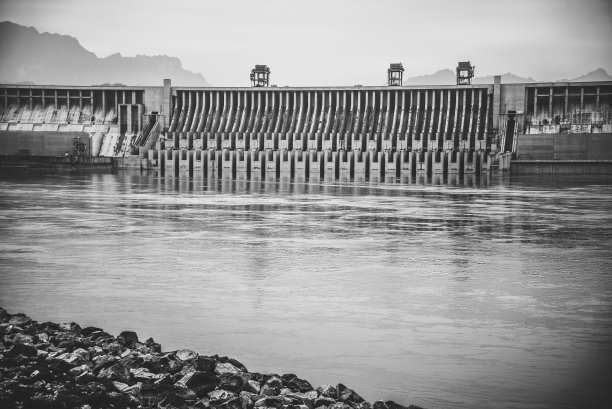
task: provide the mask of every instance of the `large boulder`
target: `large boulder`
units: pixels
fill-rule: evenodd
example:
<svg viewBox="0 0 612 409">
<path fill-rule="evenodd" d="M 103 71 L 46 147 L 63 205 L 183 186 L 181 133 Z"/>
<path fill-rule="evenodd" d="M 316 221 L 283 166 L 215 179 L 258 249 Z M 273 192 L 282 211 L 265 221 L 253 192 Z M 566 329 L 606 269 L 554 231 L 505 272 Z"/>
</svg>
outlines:
<svg viewBox="0 0 612 409">
<path fill-rule="evenodd" d="M 331 398 L 336 399 L 338 395 L 335 387 L 331 385 L 327 384 L 326 385 L 322 385 L 317 388 L 317 390 L 322 396 Z"/>
<path fill-rule="evenodd" d="M 361 403 L 365 402 L 365 400 L 353 390 L 349 388 L 342 384 L 338 384 L 337 388 L 338 398 L 339 401 L 346 403 L 352 406 L 355 406 Z"/>
<path fill-rule="evenodd" d="M 98 378 L 107 379 L 107 380 L 123 382 L 124 383 L 129 384 L 131 380 L 131 374 L 129 370 L 121 363 L 117 362 L 110 366 L 103 369 L 97 374 Z"/>
<path fill-rule="evenodd" d="M 183 386 L 193 391 L 198 397 L 202 397 L 216 388 L 220 381 L 216 375 L 209 373 L 196 371 L 188 374 L 181 378 L 177 383 L 177 385 Z"/>
<path fill-rule="evenodd" d="M 301 392 L 305 392 L 313 390 L 312 385 L 307 381 L 299 378 L 293 374 L 287 374 L 282 376 L 283 381 L 285 385 L 294 391 Z"/>
<path fill-rule="evenodd" d="M 118 342 L 126 347 L 131 348 L 135 343 L 139 342 L 136 332 L 130 331 L 124 331 L 119 334 L 117 338 L 117 342 Z"/>
</svg>

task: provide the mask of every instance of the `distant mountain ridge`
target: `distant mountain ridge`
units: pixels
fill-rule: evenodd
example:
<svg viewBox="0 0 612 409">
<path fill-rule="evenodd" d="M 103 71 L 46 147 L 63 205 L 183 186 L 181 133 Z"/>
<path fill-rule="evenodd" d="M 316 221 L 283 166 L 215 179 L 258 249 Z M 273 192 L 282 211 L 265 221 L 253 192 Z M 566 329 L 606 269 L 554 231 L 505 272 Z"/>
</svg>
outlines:
<svg viewBox="0 0 612 409">
<path fill-rule="evenodd" d="M 117 53 L 101 59 L 80 45 L 77 39 L 72 36 L 47 33 L 39 33 L 36 29 L 6 21 L 0 23 L 0 82 L 69 85 L 96 85 L 104 83 L 120 83 L 128 85 L 161 85 L 164 78 L 171 78 L 174 85 L 210 86 L 201 74 L 192 72 L 184 69 L 179 59 L 175 57 L 137 55 L 133 57 L 124 57 Z"/>
<path fill-rule="evenodd" d="M 25 85 L 37 84 L 46 85 L 96 85 L 114 83 L 129 85 L 146 85 L 159 86 L 164 78 L 171 78 L 173 85 L 190 86 L 211 86 L 202 75 L 184 69 L 180 60 L 176 57 L 136 55 L 135 57 L 123 57 L 119 52 L 104 58 L 100 58 L 80 45 L 77 39 L 71 36 L 47 33 L 39 33 L 34 27 L 27 27 L 8 21 L 0 22 L 0 83 L 13 83 Z M 452 85 L 456 83 L 455 70 L 443 69 L 432 74 L 405 78 L 404 85 Z M 612 81 L 612 77 L 602 67 L 571 80 L 562 79 L 557 82 Z M 502 75 L 502 83 L 532 83 L 537 81 L 530 77 L 524 78 L 508 72 Z M 477 84 L 492 84 L 494 75 L 474 77 L 472 83 Z M 547 80 L 541 82 L 555 82 Z"/>
<path fill-rule="evenodd" d="M 403 83 L 406 85 L 451 85 L 456 84 L 456 73 L 450 69 L 442 69 L 430 75 L 425 75 L 406 78 Z M 583 82 L 606 81 L 612 81 L 612 76 L 607 73 L 603 68 L 599 68 L 584 75 L 569 80 L 565 79 L 554 81 L 540 81 L 543 82 Z M 502 84 L 523 83 L 530 83 L 539 82 L 530 77 L 524 78 L 509 72 L 501 75 Z M 473 77 L 472 84 L 492 84 L 494 81 L 494 75 L 487 76 Z"/>
</svg>

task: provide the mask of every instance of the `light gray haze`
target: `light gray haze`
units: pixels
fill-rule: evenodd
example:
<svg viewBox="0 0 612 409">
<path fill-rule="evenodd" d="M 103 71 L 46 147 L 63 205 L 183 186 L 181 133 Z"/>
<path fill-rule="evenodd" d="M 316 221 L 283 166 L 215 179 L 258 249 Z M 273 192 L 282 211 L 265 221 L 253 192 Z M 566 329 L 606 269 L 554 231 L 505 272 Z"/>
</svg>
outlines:
<svg viewBox="0 0 612 409">
<path fill-rule="evenodd" d="M 448 0 L 413 1 L 407 0 L 145 0 L 99 0 L 3 0 L 0 4 L 0 19 L 34 27 L 41 31 L 75 36 L 85 48 L 102 57 L 118 52 L 125 56 L 140 54 L 174 56 L 180 58 L 185 69 L 201 73 L 215 86 L 248 86 L 248 75 L 254 64 L 268 64 L 272 70 L 271 82 L 280 85 L 378 85 L 384 83 L 389 62 L 402 62 L 406 68 L 405 77 L 427 74 L 446 68 L 454 68 L 457 61 L 470 59 L 477 67 L 476 76 L 509 73 L 542 81 L 575 77 L 600 67 L 612 72 L 612 2 L 608 0 L 517 0 L 509 1 L 475 0 L 460 1 Z"/>
</svg>

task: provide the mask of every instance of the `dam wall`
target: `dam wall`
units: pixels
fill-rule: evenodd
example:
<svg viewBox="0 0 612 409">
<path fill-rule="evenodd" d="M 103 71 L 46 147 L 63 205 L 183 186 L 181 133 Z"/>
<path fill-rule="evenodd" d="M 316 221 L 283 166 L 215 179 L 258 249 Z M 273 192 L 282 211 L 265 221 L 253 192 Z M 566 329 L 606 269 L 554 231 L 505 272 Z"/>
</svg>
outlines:
<svg viewBox="0 0 612 409">
<path fill-rule="evenodd" d="M 0 85 L 0 129 L 6 142 L 0 146 L 0 154 L 56 154 L 61 148 L 51 148 L 52 142 L 61 140 L 63 132 L 78 132 L 90 147 L 88 155 L 127 158 L 121 162 L 127 166 L 209 173 L 250 171 L 316 175 L 332 173 L 378 175 L 477 173 L 508 170 L 512 160 L 612 160 L 609 143 L 612 138 L 612 82 L 501 84 L 501 77 L 495 77 L 494 84 L 434 86 L 272 87 L 231 88 L 173 87 L 170 80 L 164 80 L 163 86 L 129 87 L 120 84 L 86 87 L 19 85 Z"/>
</svg>

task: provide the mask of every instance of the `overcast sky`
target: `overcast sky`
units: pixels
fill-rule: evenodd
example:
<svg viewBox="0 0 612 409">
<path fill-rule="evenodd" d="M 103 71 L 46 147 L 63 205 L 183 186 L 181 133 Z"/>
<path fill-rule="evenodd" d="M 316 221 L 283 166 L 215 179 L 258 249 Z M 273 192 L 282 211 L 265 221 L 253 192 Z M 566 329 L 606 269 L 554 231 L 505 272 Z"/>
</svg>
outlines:
<svg viewBox="0 0 612 409">
<path fill-rule="evenodd" d="M 179 57 L 186 69 L 202 73 L 214 86 L 244 86 L 249 84 L 250 69 L 257 63 L 271 66 L 271 82 L 280 85 L 384 85 L 389 62 L 403 62 L 407 77 L 428 74 L 444 68 L 454 69 L 457 61 L 469 59 L 476 67 L 476 76 L 511 73 L 543 81 L 575 77 L 601 67 L 612 73 L 612 0 L 296 0 L 0 0 L 0 19 L 35 27 L 38 31 L 72 35 L 86 48 L 102 58 L 119 51 L 124 56 L 164 54 Z"/>
</svg>

